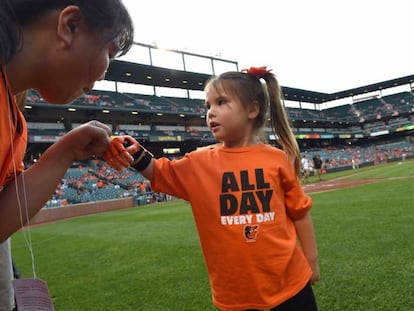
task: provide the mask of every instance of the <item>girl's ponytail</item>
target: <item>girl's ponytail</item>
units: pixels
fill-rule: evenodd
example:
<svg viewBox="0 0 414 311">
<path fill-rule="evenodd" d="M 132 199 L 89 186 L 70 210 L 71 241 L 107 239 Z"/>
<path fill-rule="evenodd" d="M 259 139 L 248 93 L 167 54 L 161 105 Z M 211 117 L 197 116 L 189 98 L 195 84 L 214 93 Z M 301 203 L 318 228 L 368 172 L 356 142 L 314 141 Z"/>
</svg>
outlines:
<svg viewBox="0 0 414 311">
<path fill-rule="evenodd" d="M 248 69 L 243 69 L 242 72 L 253 78 L 250 82 L 246 82 L 237 90 L 246 103 L 256 100 L 261 103 L 260 108 L 261 113 L 257 119 L 256 130 L 260 130 L 265 124 L 267 120 L 267 113 L 269 113 L 272 128 L 277 140 L 279 144 L 286 153 L 293 164 L 295 169 L 296 175 L 300 176 L 300 152 L 298 144 L 294 135 L 284 106 L 281 88 L 274 74 L 265 67 L 251 67 Z M 256 86 L 260 86 L 260 88 L 247 87 L 253 84 Z M 257 81 L 261 82 L 258 85 Z"/>
<path fill-rule="evenodd" d="M 276 78 L 272 73 L 263 77 L 267 84 L 269 93 L 270 107 L 269 111 L 271 124 L 279 142 L 283 149 L 294 164 L 295 171 L 298 176 L 300 175 L 300 150 L 294 134 L 284 106 L 281 88 Z"/>
</svg>

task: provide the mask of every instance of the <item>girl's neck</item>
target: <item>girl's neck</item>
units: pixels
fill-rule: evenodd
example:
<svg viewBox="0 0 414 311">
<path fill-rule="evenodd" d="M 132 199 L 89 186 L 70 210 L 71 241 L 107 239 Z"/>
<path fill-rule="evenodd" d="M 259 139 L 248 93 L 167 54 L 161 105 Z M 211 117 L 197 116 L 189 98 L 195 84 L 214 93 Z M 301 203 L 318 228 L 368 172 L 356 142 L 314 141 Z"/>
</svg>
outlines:
<svg viewBox="0 0 414 311">
<path fill-rule="evenodd" d="M 259 143 L 261 143 L 261 140 L 256 136 L 252 136 L 244 139 L 240 141 L 235 142 L 229 141 L 223 141 L 223 147 L 228 148 L 238 148 L 252 146 L 256 145 Z"/>
</svg>

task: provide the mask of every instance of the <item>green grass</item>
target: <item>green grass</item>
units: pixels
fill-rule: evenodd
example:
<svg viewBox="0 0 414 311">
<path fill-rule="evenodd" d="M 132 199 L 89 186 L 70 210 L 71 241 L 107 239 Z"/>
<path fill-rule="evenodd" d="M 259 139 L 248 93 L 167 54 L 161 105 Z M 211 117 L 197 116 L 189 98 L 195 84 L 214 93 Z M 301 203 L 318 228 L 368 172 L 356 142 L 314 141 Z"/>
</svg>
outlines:
<svg viewBox="0 0 414 311">
<path fill-rule="evenodd" d="M 209 283 L 189 205 L 181 200 L 168 203 L 104 213 L 32 228 L 31 233 L 38 277 L 47 281 L 56 309 L 60 311 L 149 310 L 172 310 L 183 311 L 216 310 L 211 303 Z M 314 287 L 319 309 L 323 311 L 344 310 L 404 310 L 414 310 L 414 301 L 412 297 L 414 290 L 414 209 L 412 204 L 414 187 L 414 161 L 408 161 L 401 164 L 396 163 L 325 175 L 326 178 L 379 178 L 378 182 L 335 191 L 312 194 L 314 205 L 312 215 L 318 240 L 321 274 L 321 280 Z M 30 255 L 21 231 L 13 235 L 12 248 L 15 262 L 25 277 L 32 277 Z"/>
<path fill-rule="evenodd" d="M 211 310 L 209 287 L 207 276 L 189 206 L 181 201 L 94 215 L 34 228 L 31 232 L 38 276 L 46 280 L 53 297 L 56 310 Z M 24 270 L 24 274 L 30 276 L 29 253 L 20 232 L 13 237 L 13 256 L 17 265 Z"/>
<path fill-rule="evenodd" d="M 395 178 L 410 177 L 414 177 L 414 168 L 413 161 L 406 161 L 402 162 L 394 162 L 386 164 L 375 166 L 366 167 L 362 169 L 353 171 L 354 173 L 350 177 L 354 179 L 371 178 Z"/>
<path fill-rule="evenodd" d="M 333 173 L 323 174 L 322 177 L 323 181 L 339 178 L 353 179 L 374 178 L 382 178 L 393 177 L 397 178 L 402 177 L 414 176 L 414 167 L 413 160 L 409 161 L 399 162 L 394 162 L 380 165 L 363 167 L 355 170 L 347 170 L 335 172 Z M 312 183 L 319 181 L 315 176 L 309 176 L 309 182 Z"/>
<path fill-rule="evenodd" d="M 414 190 L 412 178 L 403 180 L 382 182 L 335 191 L 328 194 L 313 194 L 315 208 L 312 213 L 314 219 L 318 240 L 322 280 L 315 289 L 322 310 L 414 310 L 414 303 L 412 297 L 413 289 L 414 263 L 413 259 L 414 249 L 413 241 L 414 231 L 414 211 L 412 207 L 412 199 L 408 189 Z"/>
</svg>

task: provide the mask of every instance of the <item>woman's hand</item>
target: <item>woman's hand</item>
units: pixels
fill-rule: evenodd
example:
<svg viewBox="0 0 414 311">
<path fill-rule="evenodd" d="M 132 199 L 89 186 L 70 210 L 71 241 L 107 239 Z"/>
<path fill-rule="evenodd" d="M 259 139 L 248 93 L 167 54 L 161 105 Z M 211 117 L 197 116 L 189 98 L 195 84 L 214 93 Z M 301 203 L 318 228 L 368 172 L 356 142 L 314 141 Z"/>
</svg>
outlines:
<svg viewBox="0 0 414 311">
<path fill-rule="evenodd" d="M 108 126 L 98 121 L 90 121 L 73 129 L 62 137 L 56 144 L 65 151 L 65 154 L 69 156 L 71 162 L 85 159 L 97 156 L 102 156 L 107 148 L 110 141 L 111 130 Z"/>
</svg>

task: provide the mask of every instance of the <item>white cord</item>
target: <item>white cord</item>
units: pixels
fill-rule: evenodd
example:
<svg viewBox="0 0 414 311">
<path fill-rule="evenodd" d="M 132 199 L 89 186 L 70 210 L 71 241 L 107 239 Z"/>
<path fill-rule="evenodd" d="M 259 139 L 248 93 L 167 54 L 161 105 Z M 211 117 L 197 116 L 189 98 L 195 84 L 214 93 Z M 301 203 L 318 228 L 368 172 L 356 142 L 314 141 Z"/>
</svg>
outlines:
<svg viewBox="0 0 414 311">
<path fill-rule="evenodd" d="M 27 198 L 25 184 L 24 173 L 22 173 L 22 184 L 24 200 L 24 206 L 27 222 L 27 230 L 24 225 L 22 206 L 20 198 L 20 191 L 17 180 L 16 180 L 15 184 L 16 198 L 18 206 L 22 230 L 25 241 L 30 253 L 32 265 L 33 278 L 37 278 L 35 266 L 35 262 L 31 235 L 30 226 L 29 214 L 27 204 Z M 5 74 L 3 75 L 7 97 L 7 101 L 9 125 L 11 151 L 13 167 L 14 176 L 17 176 L 17 169 L 15 160 L 14 139 L 12 115 L 10 103 L 14 103 L 13 102 L 9 95 L 9 90 L 7 82 L 7 78 Z M 17 114 L 15 118 L 20 118 Z"/>
</svg>

